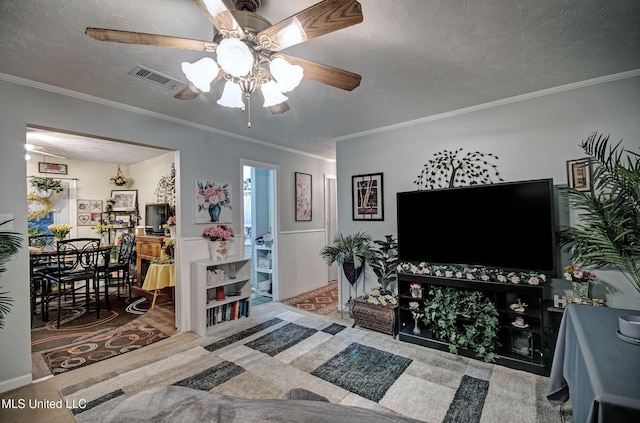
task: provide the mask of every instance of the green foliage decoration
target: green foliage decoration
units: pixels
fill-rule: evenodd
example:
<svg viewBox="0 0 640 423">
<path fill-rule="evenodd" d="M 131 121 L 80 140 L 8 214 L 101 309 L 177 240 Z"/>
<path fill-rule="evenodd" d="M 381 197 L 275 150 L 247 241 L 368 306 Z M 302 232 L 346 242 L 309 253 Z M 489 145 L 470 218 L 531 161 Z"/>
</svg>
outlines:
<svg viewBox="0 0 640 423">
<path fill-rule="evenodd" d="M 4 231 L 0 231 L 0 274 L 6 271 L 6 263 L 16 254 L 17 254 L 21 246 L 22 239 L 19 233 Z M 0 329 L 4 328 L 4 318 L 10 311 L 13 303 L 13 299 L 7 295 L 7 292 L 0 292 Z M 12 220 L 8 220 L 0 223 L 0 227 L 11 221 Z"/>
<path fill-rule="evenodd" d="M 397 279 L 398 252 L 397 250 L 398 246 L 397 241 L 392 235 L 385 235 L 385 240 L 374 240 L 371 249 L 371 257 L 369 261 L 369 264 L 378 278 L 378 281 L 381 286 L 381 291 L 387 291 L 389 284 Z"/>
<path fill-rule="evenodd" d="M 494 304 L 479 291 L 469 291 L 446 287 L 442 288 L 432 287 L 429 291 L 429 298 L 425 300 L 423 323 L 428 327 L 434 338 L 448 344 L 451 353 L 457 354 L 459 347 L 467 348 L 475 352 L 477 358 L 489 362 L 495 361 L 495 352 L 498 345 L 498 332 L 499 326 L 498 313 Z"/>
</svg>

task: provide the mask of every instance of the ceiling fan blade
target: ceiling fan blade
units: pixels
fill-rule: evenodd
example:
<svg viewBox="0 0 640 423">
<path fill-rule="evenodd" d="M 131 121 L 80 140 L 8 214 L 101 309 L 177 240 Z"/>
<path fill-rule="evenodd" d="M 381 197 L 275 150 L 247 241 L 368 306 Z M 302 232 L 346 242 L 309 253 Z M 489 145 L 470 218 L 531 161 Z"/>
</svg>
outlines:
<svg viewBox="0 0 640 423">
<path fill-rule="evenodd" d="M 278 51 L 310 39 L 360 23 L 364 20 L 360 3 L 354 0 L 324 0 L 258 33 L 257 38 L 259 44 L 271 51 Z"/>
<path fill-rule="evenodd" d="M 242 38 L 244 38 L 244 32 L 229 9 L 222 0 L 193 0 L 195 3 L 218 31 L 234 31 Z"/>
<path fill-rule="evenodd" d="M 304 71 L 304 78 L 312 80 L 344 90 L 351 91 L 360 85 L 361 79 L 360 75 L 344 70 L 317 63 L 312 61 L 281 53 L 276 54 L 283 57 L 286 61 L 293 65 L 298 65 L 302 67 Z"/>
<path fill-rule="evenodd" d="M 272 106 L 268 107 L 269 111 L 273 114 L 281 114 L 286 112 L 290 110 L 290 106 L 289 105 L 286 101 L 279 104 Z"/>
<path fill-rule="evenodd" d="M 199 96 L 202 92 L 190 83 L 173 97 L 182 100 L 192 100 Z"/>
<path fill-rule="evenodd" d="M 147 45 L 211 52 L 215 50 L 217 43 L 205 41 L 152 34 L 97 28 L 90 27 L 86 29 L 85 33 L 96 40 L 130 44 Z"/>
</svg>

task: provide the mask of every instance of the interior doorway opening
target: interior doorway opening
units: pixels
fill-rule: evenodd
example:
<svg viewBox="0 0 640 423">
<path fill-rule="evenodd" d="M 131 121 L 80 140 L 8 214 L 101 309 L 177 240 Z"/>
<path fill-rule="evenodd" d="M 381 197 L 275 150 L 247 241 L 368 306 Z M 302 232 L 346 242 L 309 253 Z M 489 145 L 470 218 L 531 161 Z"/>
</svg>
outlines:
<svg viewBox="0 0 640 423">
<path fill-rule="evenodd" d="M 255 306 L 278 299 L 277 272 L 277 235 L 276 190 L 277 166 L 243 160 L 241 163 L 243 187 L 243 218 L 244 256 L 252 259 L 252 294 L 251 298 L 252 306 Z"/>
</svg>

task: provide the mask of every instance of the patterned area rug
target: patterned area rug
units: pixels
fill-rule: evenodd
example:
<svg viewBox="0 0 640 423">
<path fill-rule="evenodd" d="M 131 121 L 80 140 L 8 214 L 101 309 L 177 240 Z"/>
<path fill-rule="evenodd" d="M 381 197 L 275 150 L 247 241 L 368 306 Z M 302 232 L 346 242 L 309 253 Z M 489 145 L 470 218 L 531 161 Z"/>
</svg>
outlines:
<svg viewBox="0 0 640 423">
<path fill-rule="evenodd" d="M 112 310 L 102 309 L 98 320 L 94 311 L 87 313 L 84 304 L 75 306 L 63 303 L 60 329 L 57 329 L 57 309 L 51 309 L 49 313 L 50 321 L 41 322 L 40 315 L 34 316 L 34 327 L 31 332 L 32 342 L 32 353 L 39 353 L 53 375 L 59 374 L 119 355 L 155 342 L 168 336 L 149 325 L 135 323 L 134 320 L 146 313 L 150 304 L 144 297 L 136 298 L 129 304 L 127 297 L 111 298 Z"/>
<path fill-rule="evenodd" d="M 295 306 L 299 309 L 323 315 L 326 315 L 338 309 L 338 283 L 336 281 L 315 290 L 281 301 L 284 304 Z"/>
<path fill-rule="evenodd" d="M 127 397 L 152 387 L 176 385 L 244 398 L 261 399 L 279 398 L 291 388 L 303 388 L 323 396 L 333 403 L 382 410 L 429 422 L 482 422 L 559 423 L 561 419 L 558 411 L 550 406 L 545 396 L 547 378 L 402 342 L 393 338 L 350 326 L 351 321 L 301 311 L 273 302 L 254 310 L 251 317 L 219 325 L 214 335 L 195 340 L 180 351 L 163 351 L 142 365 L 132 365 L 128 368 L 118 369 L 89 381 L 62 389 L 61 394 L 68 402 L 85 405 L 72 411 L 77 422 L 102 421 L 113 408 Z"/>
</svg>

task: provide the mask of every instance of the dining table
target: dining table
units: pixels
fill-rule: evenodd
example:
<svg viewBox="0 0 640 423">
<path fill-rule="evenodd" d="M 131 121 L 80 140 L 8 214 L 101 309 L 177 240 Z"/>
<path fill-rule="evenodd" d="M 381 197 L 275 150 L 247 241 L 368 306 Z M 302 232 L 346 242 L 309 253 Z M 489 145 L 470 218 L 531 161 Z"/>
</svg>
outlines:
<svg viewBox="0 0 640 423">
<path fill-rule="evenodd" d="M 142 289 L 148 291 L 154 291 L 151 309 L 155 308 L 156 299 L 159 291 L 165 288 L 175 286 L 175 262 L 166 262 L 164 263 L 151 263 L 148 268 L 146 276 L 143 284 Z"/>
</svg>

